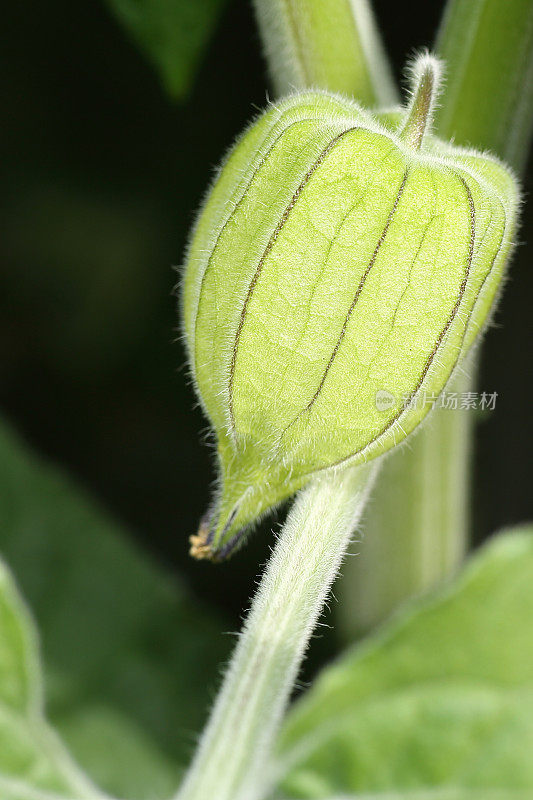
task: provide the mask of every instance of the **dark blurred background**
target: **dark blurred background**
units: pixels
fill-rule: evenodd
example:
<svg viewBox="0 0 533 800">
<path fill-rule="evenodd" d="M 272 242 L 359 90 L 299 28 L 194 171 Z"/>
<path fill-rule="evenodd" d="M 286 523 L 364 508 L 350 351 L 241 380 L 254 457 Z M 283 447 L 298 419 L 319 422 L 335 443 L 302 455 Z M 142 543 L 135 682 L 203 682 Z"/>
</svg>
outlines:
<svg viewBox="0 0 533 800">
<path fill-rule="evenodd" d="M 183 348 L 177 337 L 178 316 L 172 290 L 194 212 L 220 156 L 253 113 L 264 104 L 267 81 L 249 1 L 229 0 L 222 12 L 188 97 L 178 103 L 166 95 L 154 71 L 101 1 L 89 0 L 41 2 L 8 3 L 3 12 L 4 43 L 0 55 L 4 122 L 2 126 L 3 170 L 0 293 L 0 401 L 3 410 L 31 445 L 72 473 L 165 564 L 187 576 L 190 584 L 236 622 L 271 543 L 271 520 L 254 538 L 249 547 L 222 568 L 193 562 L 187 555 L 187 540 L 208 502 L 213 476 L 204 423 L 187 382 Z M 533 388 L 531 369 L 531 305 L 533 276 L 525 247 L 520 247 L 493 329 L 485 341 L 479 387 L 499 394 L 495 412 L 479 421 L 475 466 L 474 525 L 477 542 L 502 525 L 533 517 L 530 464 Z M 409 13 L 389 0 L 374 3 L 397 74 L 414 48 L 431 44 L 443 3 L 411 2 Z M 526 208 L 520 241 L 532 239 L 532 212 Z"/>
</svg>

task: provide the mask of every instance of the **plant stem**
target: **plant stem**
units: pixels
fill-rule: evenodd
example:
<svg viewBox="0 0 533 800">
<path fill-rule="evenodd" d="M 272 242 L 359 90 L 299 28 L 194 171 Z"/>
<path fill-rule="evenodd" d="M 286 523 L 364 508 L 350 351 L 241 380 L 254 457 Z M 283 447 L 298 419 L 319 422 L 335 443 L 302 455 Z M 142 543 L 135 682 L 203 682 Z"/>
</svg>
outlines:
<svg viewBox="0 0 533 800">
<path fill-rule="evenodd" d="M 453 138 L 459 144 L 467 144 L 490 149 L 510 164 L 519 172 L 523 170 L 529 149 L 533 126 L 533 3 L 529 0 L 449 0 L 437 37 L 436 50 L 447 64 L 446 89 L 442 104 L 436 115 L 438 133 L 445 138 Z"/>
<path fill-rule="evenodd" d="M 269 759 L 272 746 L 309 640 L 364 505 L 374 470 L 364 466 L 322 477 L 300 493 L 290 511 L 258 589 L 192 765 L 175 800 L 258 800 L 269 791 Z"/>
<path fill-rule="evenodd" d="M 357 638 L 387 617 L 406 599 L 431 588 L 456 571 L 465 556 L 469 515 L 469 476 L 472 426 L 470 420 L 473 411 L 435 409 L 428 418 L 426 426 L 398 453 L 394 452 L 384 460 L 365 521 L 363 542 L 357 546 L 358 557 L 348 559 L 336 592 L 339 599 L 338 622 L 341 634 L 347 642 Z M 460 374 L 447 389 L 459 393 L 470 390 L 471 380 L 468 374 Z"/>
<path fill-rule="evenodd" d="M 436 410 L 425 428 L 413 439 L 411 448 L 392 453 L 382 469 L 365 527 L 367 531 L 361 558 L 349 560 L 339 587 L 339 625 L 348 639 L 378 624 L 400 603 L 440 582 L 455 571 L 468 547 L 470 537 L 469 498 L 471 482 L 470 462 L 476 414 Z M 520 172 L 525 164 L 533 127 L 533 2 L 529 0 L 450 0 L 438 34 L 436 50 L 445 61 L 445 85 L 440 108 L 436 114 L 437 133 L 456 142 L 491 149 Z M 449 390 L 463 392 L 474 388 L 474 382 L 462 375 Z M 474 357 L 464 371 L 473 377 L 476 367 Z"/>
<path fill-rule="evenodd" d="M 254 0 L 258 22 L 275 91 L 278 96 L 297 89 L 320 88 L 353 96 L 364 105 L 391 105 L 397 102 L 397 92 L 370 5 L 368 0 Z"/>
</svg>

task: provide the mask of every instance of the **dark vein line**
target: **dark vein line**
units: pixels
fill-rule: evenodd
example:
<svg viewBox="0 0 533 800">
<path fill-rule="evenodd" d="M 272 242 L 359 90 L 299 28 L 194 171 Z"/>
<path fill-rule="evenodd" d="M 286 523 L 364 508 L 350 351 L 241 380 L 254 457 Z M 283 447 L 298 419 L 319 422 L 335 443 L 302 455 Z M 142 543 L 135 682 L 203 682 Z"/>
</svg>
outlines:
<svg viewBox="0 0 533 800">
<path fill-rule="evenodd" d="M 244 302 L 235 336 L 231 360 L 228 386 L 229 402 L 229 412 L 231 428 L 235 434 L 235 423 L 233 403 L 233 386 L 238 348 L 250 301 L 262 271 L 264 264 L 288 219 L 302 192 L 316 170 L 339 141 L 347 134 L 358 129 L 358 127 L 350 127 L 340 133 L 331 140 L 308 170 L 284 211 L 272 234 L 260 259 L 249 286 Z"/>
<path fill-rule="evenodd" d="M 463 177 L 458 174 L 456 176 L 462 184 L 466 192 L 470 216 L 470 237 L 469 250 L 465 272 L 460 287 L 458 297 L 450 314 L 434 345 L 433 349 L 426 362 L 416 385 L 410 396 L 411 399 L 418 393 L 438 350 L 450 327 L 456 315 L 465 292 L 473 260 L 475 243 L 476 212 L 472 194 L 468 185 Z M 372 444 L 389 430 L 405 412 L 405 408 L 402 408 L 388 421 L 384 428 L 360 449 L 329 465 L 324 466 L 312 471 L 311 474 L 340 466 L 347 461 L 353 458 Z M 458 362 L 460 355 L 460 349 L 454 364 L 454 369 Z M 467 325 L 464 331 L 462 341 L 466 333 Z"/>
<path fill-rule="evenodd" d="M 419 256 L 428 234 L 431 225 L 435 218 L 433 217 L 430 221 L 425 229 L 414 256 L 410 264 L 406 284 L 398 301 L 388 330 L 372 359 L 360 384 L 361 386 L 365 385 L 370 373 L 373 364 L 378 360 L 379 356 L 388 342 L 396 324 L 397 318 L 402 302 L 410 287 L 410 280 L 414 266 Z"/>
<path fill-rule="evenodd" d="M 276 145 L 289 129 L 301 123 L 312 122 L 316 119 L 311 117 L 297 120 L 284 127 L 261 158 L 259 162 L 244 187 L 239 183 L 226 203 L 227 205 L 237 195 L 239 198 L 232 207 L 217 235 L 212 245 L 202 276 L 198 293 L 198 305 L 195 320 L 195 334 L 194 339 L 195 357 L 197 357 L 198 328 L 200 315 L 198 311 L 200 300 L 205 284 L 206 279 L 211 266 L 216 251 L 222 236 L 226 230 L 229 223 L 244 201 L 251 186 L 261 169 L 264 165 Z M 282 112 L 265 136 L 265 141 L 275 126 L 282 121 L 284 112 Z"/>
<path fill-rule="evenodd" d="M 307 310 L 307 319 L 301 330 L 298 339 L 294 344 L 293 349 L 296 353 L 307 332 L 311 318 L 311 306 L 313 305 L 319 285 L 325 273 L 329 266 L 329 259 L 336 240 L 347 221 L 360 204 L 366 193 L 368 193 L 375 184 L 374 178 L 379 175 L 383 164 L 389 157 L 392 150 L 392 148 L 383 158 L 378 161 L 372 174 L 371 179 L 365 188 L 362 194 L 358 195 L 357 201 L 350 207 L 341 220 L 329 244 L 326 252 L 323 257 L 323 262 L 313 287 Z M 287 373 L 292 366 L 289 361 L 280 380 L 280 392 L 282 391 Z"/>
<path fill-rule="evenodd" d="M 387 335 L 383 338 L 382 342 L 373 358 L 372 363 L 376 361 L 388 341 L 393 331 L 396 324 L 399 311 L 403 301 L 410 287 L 412 273 L 430 230 L 433 224 L 439 217 L 435 212 L 437 200 L 437 192 L 435 186 L 435 182 L 430 172 L 429 174 L 433 187 L 433 213 L 426 225 L 414 256 L 410 263 L 406 282 L 405 286 L 397 303 L 394 312 Z M 365 384 L 370 373 L 371 367 L 370 363 L 362 382 L 361 386 Z M 439 245 L 442 240 L 442 231 L 440 234 Z M 432 272 L 432 278 L 434 273 L 434 268 Z"/>
<path fill-rule="evenodd" d="M 346 315 L 341 331 L 318 386 L 312 398 L 302 411 L 292 420 L 282 433 L 282 437 L 286 432 L 302 415 L 310 410 L 319 396 L 321 392 L 331 367 L 336 357 L 347 330 L 348 325 L 352 314 L 358 301 L 366 281 L 371 270 L 374 265 L 381 247 L 386 237 L 391 223 L 404 190 L 409 174 L 409 168 L 405 172 L 394 202 L 386 221 L 385 225 L 369 262 L 360 280 L 354 297 Z"/>
</svg>

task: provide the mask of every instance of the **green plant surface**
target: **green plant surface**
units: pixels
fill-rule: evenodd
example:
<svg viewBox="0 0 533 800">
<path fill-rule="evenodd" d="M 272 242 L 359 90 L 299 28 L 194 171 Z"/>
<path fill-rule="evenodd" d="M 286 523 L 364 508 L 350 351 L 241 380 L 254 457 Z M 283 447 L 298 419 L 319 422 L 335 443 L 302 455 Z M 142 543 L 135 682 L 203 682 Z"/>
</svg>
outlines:
<svg viewBox="0 0 533 800">
<path fill-rule="evenodd" d="M 517 169 L 522 171 L 528 153 L 533 125 L 533 5 L 530 0 L 449 0 L 439 31 L 435 49 L 447 65 L 447 90 L 445 100 L 437 112 L 436 123 L 439 134 L 463 144 L 490 149 Z"/>
<path fill-rule="evenodd" d="M 530 624 L 533 613 L 533 529 L 529 527 L 505 532 L 493 540 L 472 560 L 460 578 L 431 600 L 413 605 L 359 647 L 352 648 L 333 666 L 326 668 L 308 694 L 297 703 L 288 718 L 277 749 L 284 793 L 295 798 L 316 798 L 345 793 L 366 796 L 414 798 L 492 798 L 530 797 L 533 792 L 533 642 Z"/>
<path fill-rule="evenodd" d="M 132 39 L 140 48 L 155 67 L 164 86 L 170 95 L 179 98 L 185 97 L 189 90 L 204 49 L 208 42 L 225 0 L 142 0 L 107 0 L 107 4 Z"/>
<path fill-rule="evenodd" d="M 167 797 L 178 783 L 179 765 L 185 763 L 218 677 L 218 664 L 225 658 L 230 642 L 220 635 L 222 626 L 209 618 L 203 606 L 191 599 L 182 584 L 169 576 L 145 554 L 140 553 L 125 533 L 58 471 L 31 455 L 5 423 L 0 426 L 0 551 L 14 571 L 39 625 L 46 671 L 48 714 L 82 765 L 109 791 L 128 798 Z"/>
<path fill-rule="evenodd" d="M 53 800 L 57 798 L 75 798 L 79 800 L 97 800 L 103 797 L 78 770 L 44 719 L 40 666 L 35 633 L 28 613 L 16 590 L 8 570 L 0 562 L 0 796 L 5 800 Z"/>
<path fill-rule="evenodd" d="M 348 560 L 337 588 L 338 605 L 337 620 L 340 636 L 347 642 L 352 642 L 382 622 L 406 600 L 429 591 L 448 577 L 457 573 L 466 555 L 470 499 L 469 472 L 473 411 L 460 408 L 462 395 L 471 389 L 471 357 L 462 373 L 456 375 L 446 388 L 446 395 L 451 398 L 454 392 L 458 400 L 457 410 L 434 408 L 424 429 L 410 439 L 404 448 L 391 454 L 383 462 L 367 514 L 361 540 L 352 546 L 353 557 Z"/>
<path fill-rule="evenodd" d="M 134 800 L 164 800 L 172 794 L 179 780 L 183 764 L 159 747 L 155 739 L 135 718 L 135 710 L 130 714 L 122 713 L 113 705 L 95 702 L 81 705 L 75 704 L 73 708 L 60 714 L 54 721 L 63 741 L 68 745 L 69 750 L 92 778 L 114 796 Z M 182 731 L 181 742 L 191 741 L 189 731 Z M 171 749 L 173 742 L 169 741 L 167 750 Z"/>
<path fill-rule="evenodd" d="M 321 88 L 354 97 L 366 106 L 389 105 L 397 101 L 397 93 L 369 0 L 258 0 L 254 0 L 258 22 L 275 91 L 280 96 L 296 89 Z"/>
<path fill-rule="evenodd" d="M 354 795 L 338 795 L 321 798 L 321 800 L 530 800 L 531 796 L 530 791 L 498 790 L 480 790 L 447 789 L 443 790 L 421 790 L 394 792 L 367 793 Z M 285 797 L 278 800 L 291 800 Z"/>
<path fill-rule="evenodd" d="M 310 637 L 320 615 L 350 538 L 359 520 L 374 476 L 372 467 L 358 467 L 318 478 L 299 494 L 290 511 L 252 603 L 220 690 L 193 760 L 175 800 L 263 800 L 272 787 L 271 752 Z"/>
<path fill-rule="evenodd" d="M 389 128 L 382 127 L 371 114 L 350 101 L 319 92 L 293 95 L 270 108 L 238 141 L 223 166 L 200 215 L 190 247 L 184 281 L 184 319 L 189 355 L 199 397 L 217 435 L 220 475 L 217 503 L 198 537 L 196 555 L 223 559 L 243 541 L 242 529 L 324 469 L 368 461 L 400 443 L 432 409 L 424 395 L 439 396 L 487 319 L 502 275 L 516 224 L 517 190 L 509 173 L 497 161 L 471 151 L 463 151 L 430 136 L 431 110 L 437 90 L 439 65 L 431 56 L 421 56 L 413 67 L 413 105 Z"/>
</svg>

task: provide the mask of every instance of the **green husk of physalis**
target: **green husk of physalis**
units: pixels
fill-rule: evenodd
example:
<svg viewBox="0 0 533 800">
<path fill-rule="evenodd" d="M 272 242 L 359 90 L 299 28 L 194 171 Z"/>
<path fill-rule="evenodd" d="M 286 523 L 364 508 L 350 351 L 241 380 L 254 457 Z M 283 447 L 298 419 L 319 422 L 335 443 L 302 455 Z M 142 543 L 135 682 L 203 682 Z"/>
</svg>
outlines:
<svg viewBox="0 0 533 800">
<path fill-rule="evenodd" d="M 321 472 L 366 462 L 396 446 L 422 422 L 431 405 L 413 401 L 423 393 L 438 396 L 485 325 L 500 286 L 515 229 L 518 200 L 517 184 L 506 167 L 490 155 L 454 147 L 432 136 L 430 129 L 440 64 L 428 55 L 418 58 L 412 69 L 412 97 L 407 109 L 373 115 L 350 100 L 320 92 L 297 93 L 268 108 L 241 136 L 221 167 L 197 220 L 188 254 L 183 289 L 184 330 L 194 382 L 203 407 L 216 434 L 220 479 L 213 504 L 192 541 L 192 555 L 220 560 L 237 548 L 250 524 Z"/>
</svg>

